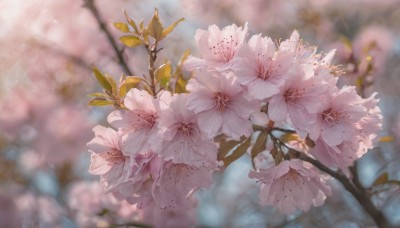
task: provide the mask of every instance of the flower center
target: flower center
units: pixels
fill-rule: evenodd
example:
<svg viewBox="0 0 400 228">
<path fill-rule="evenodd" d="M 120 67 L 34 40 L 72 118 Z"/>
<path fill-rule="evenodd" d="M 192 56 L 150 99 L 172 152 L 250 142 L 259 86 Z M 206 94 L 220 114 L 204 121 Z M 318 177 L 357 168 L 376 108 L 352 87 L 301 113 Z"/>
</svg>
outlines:
<svg viewBox="0 0 400 228">
<path fill-rule="evenodd" d="M 215 100 L 218 111 L 222 112 L 226 110 L 229 106 L 230 102 L 230 97 L 227 95 L 220 92 L 217 92 L 215 95 Z"/>
<path fill-rule="evenodd" d="M 106 152 L 105 157 L 104 157 L 107 162 L 107 165 L 112 166 L 113 166 L 124 161 L 125 160 L 124 156 L 121 151 L 117 149 L 113 149 L 113 150 Z"/>
<path fill-rule="evenodd" d="M 145 111 L 141 111 L 136 113 L 137 119 L 136 117 L 134 121 L 132 124 L 136 129 L 147 128 L 151 129 L 154 125 L 158 117 L 154 114 L 143 112 Z"/>
<path fill-rule="evenodd" d="M 186 136 L 188 136 L 192 135 L 193 125 L 193 123 L 185 123 L 179 122 L 178 125 L 178 129 L 177 127 L 178 131 L 179 131 Z"/>
<path fill-rule="evenodd" d="M 333 126 L 337 124 L 342 116 L 342 114 L 333 110 L 331 108 L 327 110 L 325 110 L 322 114 L 322 116 L 323 120 L 327 122 L 329 126 Z"/>
<path fill-rule="evenodd" d="M 232 35 L 228 36 L 230 37 L 225 37 L 221 40 L 211 47 L 209 48 L 213 55 L 221 61 L 226 62 L 230 61 L 235 55 L 236 53 L 236 49 L 238 45 L 238 42 L 234 39 Z"/>
<path fill-rule="evenodd" d="M 302 97 L 304 91 L 300 90 L 296 88 L 290 88 L 292 89 L 288 89 L 284 94 L 284 98 L 287 103 L 296 103 L 297 100 Z"/>
</svg>

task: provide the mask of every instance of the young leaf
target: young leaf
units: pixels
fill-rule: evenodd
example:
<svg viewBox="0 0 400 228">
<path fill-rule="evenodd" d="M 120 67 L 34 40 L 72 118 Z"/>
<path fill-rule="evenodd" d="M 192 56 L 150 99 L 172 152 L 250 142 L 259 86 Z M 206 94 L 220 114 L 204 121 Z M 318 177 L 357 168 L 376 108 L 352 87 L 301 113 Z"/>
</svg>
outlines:
<svg viewBox="0 0 400 228">
<path fill-rule="evenodd" d="M 129 24 L 130 25 L 131 25 L 133 29 L 134 29 L 136 33 L 139 33 L 138 29 L 134 20 L 130 18 L 125 10 L 124 9 L 124 14 L 126 19 Z"/>
<path fill-rule="evenodd" d="M 162 31 L 162 35 L 161 39 L 165 38 L 169 33 L 171 33 L 180 22 L 184 21 L 184 18 L 181 18 L 175 22 Z"/>
<path fill-rule="evenodd" d="M 92 100 L 89 103 L 90 106 L 99 106 L 112 105 L 115 103 L 112 101 L 100 98 L 96 98 Z"/>
<path fill-rule="evenodd" d="M 161 39 L 163 32 L 164 29 L 159 17 L 157 8 L 155 11 L 147 27 L 149 31 L 149 35 L 158 41 Z"/>
<path fill-rule="evenodd" d="M 255 168 L 254 159 L 259 153 L 263 152 L 266 148 L 267 134 L 265 131 L 261 131 L 257 138 L 257 139 L 251 151 L 251 159 L 253 166 Z"/>
<path fill-rule="evenodd" d="M 371 185 L 375 187 L 376 186 L 384 184 L 388 181 L 388 173 L 385 172 L 379 176 L 374 182 L 374 183 Z"/>
<path fill-rule="evenodd" d="M 89 97 L 93 97 L 104 98 L 108 97 L 104 94 L 102 93 L 97 93 L 99 92 L 95 93 L 88 94 Z"/>
<path fill-rule="evenodd" d="M 93 68 L 93 72 L 96 78 L 100 84 L 104 89 L 108 91 L 112 91 L 112 87 L 105 76 L 95 67 Z"/>
<path fill-rule="evenodd" d="M 245 140 L 245 138 L 244 138 L 239 141 L 234 140 L 226 141 L 222 141 L 218 150 L 217 159 L 219 161 L 223 160 L 228 153 L 236 146 Z"/>
<path fill-rule="evenodd" d="M 224 165 L 226 167 L 227 167 L 233 162 L 240 158 L 241 156 L 245 154 L 250 145 L 250 138 L 248 138 L 234 150 L 232 154 L 228 156 L 223 159 Z"/>
<path fill-rule="evenodd" d="M 130 32 L 129 27 L 128 25 L 122 22 L 114 22 L 113 24 L 115 28 L 116 28 L 122 32 L 126 33 Z"/>
<path fill-rule="evenodd" d="M 136 87 L 143 79 L 143 78 L 135 76 L 128 76 L 130 77 L 126 77 L 126 79 L 125 79 L 123 84 L 126 86 L 126 92 L 127 92 L 131 89 Z"/>
<path fill-rule="evenodd" d="M 111 89 L 112 94 L 116 94 L 118 91 L 117 85 L 113 77 L 109 75 L 106 75 L 107 81 L 110 83 L 112 90 Z"/>
<path fill-rule="evenodd" d="M 394 141 L 394 138 L 391 136 L 384 136 L 380 138 L 379 141 L 379 142 L 384 143 L 390 142 Z"/>
<path fill-rule="evenodd" d="M 164 87 L 167 86 L 168 83 L 171 76 L 171 73 L 172 69 L 171 64 L 167 63 L 162 65 L 155 71 L 156 79 L 160 84 L 160 85 Z"/>
<path fill-rule="evenodd" d="M 142 44 L 143 44 L 143 42 L 139 37 L 132 35 L 126 35 L 128 36 L 123 36 L 119 38 L 122 43 L 127 46 L 133 48 L 138 46 Z"/>
</svg>

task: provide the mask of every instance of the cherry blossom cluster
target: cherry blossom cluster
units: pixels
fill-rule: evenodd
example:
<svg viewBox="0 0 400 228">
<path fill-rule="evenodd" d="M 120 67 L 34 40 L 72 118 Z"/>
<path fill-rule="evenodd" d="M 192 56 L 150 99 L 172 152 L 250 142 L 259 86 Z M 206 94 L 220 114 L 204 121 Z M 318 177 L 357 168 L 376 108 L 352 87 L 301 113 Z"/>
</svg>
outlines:
<svg viewBox="0 0 400 228">
<path fill-rule="evenodd" d="M 101 176 L 101 181 L 107 190 L 119 199 L 123 199 L 142 208 L 155 203 L 161 208 L 176 209 L 193 207 L 191 196 L 198 190 L 212 185 L 212 173 L 223 169 L 217 159 L 218 149 L 221 145 L 217 139 L 221 135 L 230 140 L 252 139 L 257 133 L 255 129 L 263 129 L 268 133 L 267 149 L 275 159 L 275 166 L 250 172 L 249 177 L 257 179 L 261 185 L 260 200 L 263 205 L 275 205 L 282 213 L 292 213 L 297 209 L 306 210 L 322 204 L 331 191 L 320 172 L 310 164 L 288 154 L 292 148 L 288 144 L 284 150 L 276 145 L 284 143 L 271 133 L 275 126 L 284 126 L 305 141 L 312 142 L 312 146 L 307 146 L 302 152 L 312 156 L 328 167 L 344 169 L 372 148 L 377 132 L 381 127 L 381 115 L 377 103 L 376 94 L 364 99 L 357 94 L 355 87 L 347 86 L 340 88 L 336 85 L 339 72 L 335 66 L 331 66 L 335 51 L 322 54 L 316 53 L 318 48 L 305 44 L 295 30 L 289 39 L 276 43 L 260 34 L 248 38 L 247 23 L 244 27 L 228 26 L 221 30 L 213 24 L 208 30 L 197 30 L 195 37 L 201 57 L 189 56 L 184 67 L 194 72 L 186 87 L 188 93 L 172 94 L 165 90 L 153 96 L 146 91 L 135 88 L 129 91 L 124 100 L 125 109 L 113 111 L 108 117 L 108 123 L 115 129 L 98 126 L 94 128 L 95 138 L 88 143 L 92 158 L 90 173 Z"/>
</svg>

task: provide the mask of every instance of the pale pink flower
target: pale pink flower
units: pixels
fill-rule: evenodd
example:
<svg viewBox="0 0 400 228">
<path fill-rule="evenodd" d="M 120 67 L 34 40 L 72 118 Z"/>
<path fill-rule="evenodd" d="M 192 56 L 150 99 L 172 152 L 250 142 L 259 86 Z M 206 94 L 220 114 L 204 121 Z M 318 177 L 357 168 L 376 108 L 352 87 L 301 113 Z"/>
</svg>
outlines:
<svg viewBox="0 0 400 228">
<path fill-rule="evenodd" d="M 309 152 L 318 160 L 324 164 L 329 167 L 338 168 L 344 169 L 352 164 L 354 160 L 358 159 L 360 156 L 358 152 L 359 150 L 359 144 L 357 140 L 348 140 L 344 141 L 338 145 L 332 146 L 328 145 L 325 141 L 320 138 L 315 141 L 315 146 Z"/>
<path fill-rule="evenodd" d="M 128 110 L 118 110 L 111 113 L 108 117 L 108 122 L 114 127 L 118 128 L 123 134 L 122 139 L 123 149 L 132 154 L 142 152 L 146 152 L 150 150 L 152 145 L 158 142 L 157 137 L 157 129 L 160 107 L 158 99 L 154 99 L 148 92 L 139 90 L 135 88 L 129 91 L 125 97 L 124 104 Z"/>
<path fill-rule="evenodd" d="M 129 177 L 131 173 L 132 168 L 130 162 L 130 158 L 126 152 L 122 151 L 121 146 L 120 137 L 117 132 L 110 128 L 106 128 L 99 125 L 93 128 L 95 136 L 87 145 L 91 154 L 91 162 L 89 172 L 94 175 L 100 175 L 102 184 L 104 185 L 107 191 L 111 191 L 120 184 L 126 181 Z"/>
<path fill-rule="evenodd" d="M 17 197 L 15 202 L 18 209 L 19 213 L 21 219 L 22 227 L 61 227 L 62 219 L 66 213 L 62 207 L 52 198 L 48 196 L 42 196 L 34 195 L 32 192 L 28 192 L 18 197 Z"/>
<path fill-rule="evenodd" d="M 331 194 L 330 188 L 321 179 L 318 172 L 313 167 L 307 166 L 302 160 L 291 160 L 289 161 L 284 161 L 275 167 L 257 172 L 251 171 L 249 175 L 250 178 L 256 178 L 261 184 L 260 199 L 261 205 L 272 205 L 278 208 L 283 213 L 288 214 L 293 213 L 297 208 L 307 212 L 311 206 L 320 206 L 323 204 L 326 197 Z"/>
<path fill-rule="evenodd" d="M 147 207 L 143 209 L 142 214 L 142 219 L 146 224 L 150 224 L 155 228 L 181 228 L 192 227 L 196 224 L 197 218 L 197 202 L 195 198 L 191 198 L 187 206 L 175 209 L 162 209 L 154 202 L 150 203 Z"/>
<path fill-rule="evenodd" d="M 347 86 L 333 93 L 329 93 L 328 102 L 323 103 L 323 107 L 317 116 L 316 121 L 312 128 L 309 132 L 312 139 L 315 140 L 320 136 L 328 145 L 333 146 L 338 145 L 344 141 L 350 139 L 357 140 L 359 126 L 357 124 L 360 119 L 366 115 L 366 109 L 361 104 L 362 100 L 360 96 L 358 96 L 354 87 Z"/>
<path fill-rule="evenodd" d="M 250 120 L 249 122 L 250 115 L 259 110 L 259 104 L 256 100 L 250 101 L 244 96 L 245 91 L 242 88 L 236 78 L 232 73 L 222 74 L 216 72 L 207 74 L 206 72 L 202 71 L 196 74 L 195 77 L 190 80 L 187 86 L 188 90 L 191 91 L 187 105 L 187 108 L 195 112 L 198 116 L 198 122 L 200 129 L 206 133 L 210 139 L 219 134 L 223 133 L 232 138 L 238 139 L 243 135 L 247 137 L 252 133 L 252 128 Z"/>
<path fill-rule="evenodd" d="M 138 208 L 142 208 L 145 205 L 152 200 L 151 189 L 154 180 L 158 177 L 160 168 L 161 170 L 162 160 L 154 152 L 150 151 L 146 153 L 139 153 L 134 155 L 131 161 L 131 174 L 127 181 L 124 182 L 112 190 L 112 194 L 119 200 L 125 200 L 131 204 L 137 204 Z"/>
<path fill-rule="evenodd" d="M 385 65 L 388 57 L 388 56 L 393 49 L 394 43 L 394 38 L 392 33 L 390 29 L 380 26 L 368 26 L 359 33 L 356 38 L 353 42 L 353 50 L 355 58 L 361 62 L 359 66 L 362 70 L 366 70 L 368 64 L 365 60 L 367 56 L 372 56 L 373 72 L 373 76 L 382 76 L 386 69 Z"/>
<path fill-rule="evenodd" d="M 301 65 L 295 64 L 290 70 L 284 85 L 281 88 L 279 92 L 271 97 L 268 108 L 268 114 L 270 119 L 274 121 L 283 121 L 288 117 L 295 128 L 302 130 L 308 129 L 315 121 L 316 117 L 316 113 L 322 109 L 324 104 L 326 101 L 326 94 L 329 88 L 329 84 L 317 77 L 314 77 L 314 71 L 310 65 Z"/>
<path fill-rule="evenodd" d="M 195 37 L 196 41 L 201 53 L 202 59 L 191 56 L 188 59 L 185 63 L 186 67 L 191 70 L 198 68 L 204 68 L 224 70 L 229 69 L 231 65 L 233 60 L 237 55 L 240 50 L 247 35 L 248 31 L 247 24 L 245 24 L 243 28 L 233 24 L 226 27 L 221 31 L 216 25 L 210 25 L 208 31 L 202 30 L 197 30 Z"/>
<path fill-rule="evenodd" d="M 124 201 L 119 201 L 110 194 L 107 194 L 100 183 L 96 182 L 90 182 L 80 181 L 72 184 L 68 194 L 68 204 L 74 213 L 75 220 L 80 227 L 96 227 L 98 224 L 109 225 L 116 223 L 122 223 L 140 219 L 139 218 L 139 212 L 135 205 L 131 205 Z M 108 213 L 103 213 L 108 210 Z"/>
<path fill-rule="evenodd" d="M 382 128 L 382 121 L 383 117 L 380 109 L 377 104 L 379 100 L 374 97 L 378 94 L 374 92 L 371 96 L 363 100 L 361 104 L 366 108 L 367 114 L 361 118 L 359 122 L 357 123 L 359 131 L 360 147 L 358 151 L 360 157 L 367 152 L 368 149 L 372 149 L 377 140 L 378 133 Z"/>
<path fill-rule="evenodd" d="M 189 198 L 193 195 L 196 190 L 210 187 L 212 183 L 212 173 L 213 171 L 205 167 L 197 167 L 185 164 L 175 164 L 169 161 L 164 163 L 159 175 L 153 185 L 153 196 L 158 205 L 162 208 L 174 209 L 175 208 L 187 206 L 191 201 Z"/>
<path fill-rule="evenodd" d="M 244 51 L 240 55 L 240 61 L 237 61 L 233 64 L 232 69 L 235 74 L 242 85 L 246 85 L 248 89 L 248 93 L 253 97 L 261 100 L 269 97 L 279 92 L 279 89 L 286 79 L 286 75 L 293 61 L 292 55 L 286 51 L 282 51 L 276 52 L 276 48 L 274 43 L 269 37 L 261 37 L 261 35 L 255 35 L 249 40 L 248 47 L 245 48 L 250 50 Z"/>
<path fill-rule="evenodd" d="M 279 48 L 280 51 L 287 51 L 291 53 L 294 60 L 298 63 L 313 63 L 315 59 L 316 55 L 317 47 L 304 44 L 303 40 L 300 39 L 300 36 L 297 30 L 294 30 L 290 38 L 280 43 Z"/>
<path fill-rule="evenodd" d="M 160 136 L 163 141 L 161 150 L 160 148 L 160 153 L 164 160 L 172 160 L 173 163 L 183 163 L 196 166 L 216 166 L 217 152 L 217 148 L 214 142 L 208 138 L 201 132 L 197 122 L 197 117 L 193 111 L 187 109 L 186 107 L 188 99 L 188 94 L 180 94 L 174 96 L 169 108 L 163 111 L 161 116 L 159 125 L 160 131 Z"/>
</svg>

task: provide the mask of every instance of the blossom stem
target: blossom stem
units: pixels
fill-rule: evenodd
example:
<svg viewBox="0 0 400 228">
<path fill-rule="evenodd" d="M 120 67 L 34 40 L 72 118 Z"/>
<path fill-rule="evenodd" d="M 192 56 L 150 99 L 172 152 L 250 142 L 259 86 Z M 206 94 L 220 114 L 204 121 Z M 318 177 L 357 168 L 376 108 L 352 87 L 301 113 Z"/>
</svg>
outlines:
<svg viewBox="0 0 400 228">
<path fill-rule="evenodd" d="M 121 50 L 120 51 L 115 40 L 111 33 L 107 27 L 107 26 L 100 14 L 100 13 L 95 5 L 95 0 L 84 0 L 85 4 L 83 5 L 88 8 L 96 20 L 100 28 L 105 34 L 117 57 L 121 67 L 127 75 L 133 75 L 133 73 L 130 69 L 125 60 Z"/>
<path fill-rule="evenodd" d="M 150 80 L 150 89 L 155 99 L 157 95 L 155 83 L 155 68 L 154 64 L 157 58 L 157 54 L 159 50 L 157 50 L 157 42 L 156 42 L 150 47 L 149 45 L 145 45 L 145 47 L 148 53 L 148 58 L 149 64 L 148 68 Z"/>
<path fill-rule="evenodd" d="M 370 215 L 377 225 L 377 226 L 382 228 L 391 227 L 388 223 L 382 212 L 376 208 L 369 197 L 365 194 L 364 187 L 362 191 L 356 188 L 352 182 L 343 174 L 341 172 L 337 172 L 330 169 L 324 165 L 320 162 L 312 158 L 301 152 L 294 150 L 290 150 L 291 155 L 297 158 L 310 163 L 322 171 L 328 174 L 333 177 L 337 180 L 344 186 L 346 190 L 350 192 L 369 215 Z"/>
</svg>

